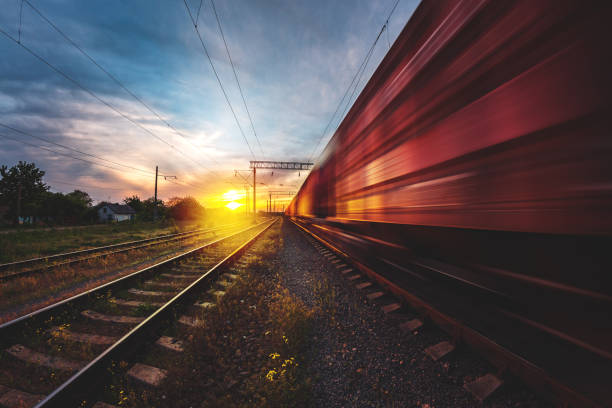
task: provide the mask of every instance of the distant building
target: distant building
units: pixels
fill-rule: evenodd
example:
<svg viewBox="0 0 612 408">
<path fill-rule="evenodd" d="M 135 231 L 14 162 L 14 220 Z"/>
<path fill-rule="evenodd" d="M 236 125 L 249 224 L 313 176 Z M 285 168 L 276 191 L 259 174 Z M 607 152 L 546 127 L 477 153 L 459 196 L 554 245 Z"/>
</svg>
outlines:
<svg viewBox="0 0 612 408">
<path fill-rule="evenodd" d="M 135 211 L 128 205 L 117 204 L 109 203 L 101 203 L 98 209 L 98 216 L 100 221 L 105 222 L 120 222 L 124 221 L 133 220 L 135 215 Z"/>
</svg>

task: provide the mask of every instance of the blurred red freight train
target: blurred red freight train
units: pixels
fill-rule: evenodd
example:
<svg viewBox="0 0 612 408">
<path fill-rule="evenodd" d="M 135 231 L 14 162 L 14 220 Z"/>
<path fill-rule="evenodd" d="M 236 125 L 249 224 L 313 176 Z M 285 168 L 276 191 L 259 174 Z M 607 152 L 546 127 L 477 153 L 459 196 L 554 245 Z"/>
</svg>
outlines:
<svg viewBox="0 0 612 408">
<path fill-rule="evenodd" d="M 612 310 L 611 245 L 612 227 L 612 43 L 612 2 L 540 0 L 497 1 L 493 0 L 426 0 L 421 3 L 350 110 L 285 213 L 327 235 L 365 264 L 396 280 L 408 279 L 404 265 L 419 258 L 454 266 L 435 270 L 514 304 L 513 314 L 524 322 L 570 341 L 606 358 L 612 358 Z M 417 274 L 424 280 L 433 279 L 422 271 Z"/>
<path fill-rule="evenodd" d="M 394 223 L 533 232 L 586 234 L 612 232 L 612 218 L 609 211 L 612 197 L 610 118 L 611 51 L 608 2 L 548 1 L 435 1 L 421 4 L 341 124 L 316 167 L 287 212 L 296 215 L 332 217 Z"/>
</svg>

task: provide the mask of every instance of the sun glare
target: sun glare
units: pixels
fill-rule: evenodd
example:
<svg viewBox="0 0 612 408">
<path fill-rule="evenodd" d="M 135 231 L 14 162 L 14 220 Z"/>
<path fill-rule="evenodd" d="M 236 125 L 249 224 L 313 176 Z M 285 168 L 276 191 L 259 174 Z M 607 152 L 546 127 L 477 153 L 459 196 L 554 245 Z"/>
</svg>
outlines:
<svg viewBox="0 0 612 408">
<path fill-rule="evenodd" d="M 244 193 L 241 193 L 235 190 L 229 190 L 229 191 L 223 194 L 223 200 L 232 202 L 240 199 L 244 198 Z"/>
<path fill-rule="evenodd" d="M 226 203 L 226 207 L 230 209 L 230 210 L 234 210 L 243 205 L 241 204 L 233 201 L 227 204 Z"/>
</svg>

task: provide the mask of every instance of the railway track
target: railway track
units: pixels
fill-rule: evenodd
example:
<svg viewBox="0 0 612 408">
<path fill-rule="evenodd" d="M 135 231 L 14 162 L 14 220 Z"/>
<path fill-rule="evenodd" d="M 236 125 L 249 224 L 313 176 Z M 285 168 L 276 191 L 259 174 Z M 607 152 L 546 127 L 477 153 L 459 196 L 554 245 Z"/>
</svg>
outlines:
<svg viewBox="0 0 612 408">
<path fill-rule="evenodd" d="M 147 248 L 155 246 L 184 240 L 206 234 L 215 234 L 233 226 L 237 224 L 228 224 L 213 228 L 201 229 L 185 232 L 165 235 L 104 246 L 74 251 L 7 263 L 0 264 L 0 282 L 33 275 L 55 268 L 66 266 L 71 266 L 80 263 L 86 262 L 96 258 L 102 258 L 124 253 L 134 250 Z"/>
<path fill-rule="evenodd" d="M 382 262 L 392 243 L 379 240 L 373 242 L 372 237 L 316 221 L 293 218 L 293 223 L 324 247 L 323 254 L 330 259 L 341 258 L 344 262 L 360 272 L 355 272 L 349 267 L 348 279 L 370 299 L 387 298 L 388 311 L 399 311 L 406 316 L 405 326 L 411 331 L 429 321 L 448 333 L 453 340 L 447 344 L 436 345 L 443 354 L 460 345 L 466 345 L 493 364 L 499 371 L 486 378 L 492 385 L 508 373 L 517 377 L 545 398 L 562 406 L 581 407 L 602 407 L 611 405 L 612 399 L 609 389 L 609 374 L 612 370 L 612 361 L 607 353 L 590 344 L 577 342 L 561 333 L 548 331 L 525 323 L 525 315 L 529 317 L 529 310 L 522 316 L 511 312 L 512 300 L 494 296 L 473 284 L 452 265 L 410 255 L 402 265 Z M 401 301 L 390 302 L 384 293 L 390 292 Z M 605 316 L 606 302 L 601 302 Z M 601 320 L 601 325 L 607 325 L 606 320 Z"/>
<path fill-rule="evenodd" d="M 89 398 L 88 393 L 106 379 L 118 361 L 133 361 L 136 352 L 146 344 L 156 343 L 161 347 L 173 350 L 180 348 L 180 343 L 161 334 L 170 323 L 175 322 L 188 326 L 199 325 L 198 318 L 184 313 L 194 309 L 201 310 L 211 306 L 216 299 L 224 294 L 223 290 L 236 276 L 224 273 L 217 283 L 213 283 L 229 264 L 277 220 L 273 219 L 231 233 L 182 254 L 11 321 L 0 325 L 0 343 L 2 350 L 0 361 L 0 405 L 18 406 L 20 400 L 25 406 L 52 407 L 78 406 Z M 156 369 L 136 363 L 130 370 L 134 376 L 152 376 Z M 90 406 L 96 401 L 89 401 L 85 404 Z"/>
</svg>

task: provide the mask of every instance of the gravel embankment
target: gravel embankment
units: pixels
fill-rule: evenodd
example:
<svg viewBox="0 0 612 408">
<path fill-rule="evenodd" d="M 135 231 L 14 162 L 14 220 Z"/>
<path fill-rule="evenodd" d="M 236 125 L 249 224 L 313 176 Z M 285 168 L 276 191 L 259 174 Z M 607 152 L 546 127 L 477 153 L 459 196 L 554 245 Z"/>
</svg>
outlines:
<svg viewBox="0 0 612 408">
<path fill-rule="evenodd" d="M 307 352 L 309 374 L 313 380 L 313 405 L 319 407 L 436 407 L 535 407 L 548 406 L 519 384 L 506 377 L 504 387 L 481 405 L 463 388 L 464 383 L 489 372 L 496 373 L 493 368 L 473 353 L 460 347 L 451 355 L 441 361 L 435 362 L 424 353 L 424 349 L 441 341 L 450 339 L 446 334 L 430 324 L 413 333 L 401 331 L 399 324 L 407 318 L 395 315 L 384 315 L 379 304 L 368 301 L 363 294 L 347 281 L 327 259 L 319 254 L 303 233 L 286 219 L 281 227 L 284 244 L 278 256 L 286 271 L 283 277 L 284 285 L 309 306 L 322 308 L 323 312 L 315 315 L 312 342 Z"/>
</svg>

